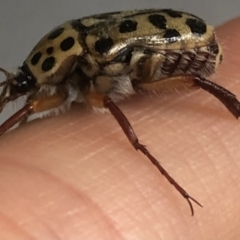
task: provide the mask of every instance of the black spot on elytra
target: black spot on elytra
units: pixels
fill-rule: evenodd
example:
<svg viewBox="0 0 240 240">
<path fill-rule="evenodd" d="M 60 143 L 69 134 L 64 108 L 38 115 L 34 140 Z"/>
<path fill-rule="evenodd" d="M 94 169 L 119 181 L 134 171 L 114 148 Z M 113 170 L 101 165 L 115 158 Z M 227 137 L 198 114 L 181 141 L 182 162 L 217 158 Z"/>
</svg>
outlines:
<svg viewBox="0 0 240 240">
<path fill-rule="evenodd" d="M 176 30 L 174 29 L 167 29 L 164 35 L 163 34 L 164 39 L 165 37 L 169 43 L 172 43 L 177 41 L 179 37 L 181 37 L 180 33 Z"/>
<path fill-rule="evenodd" d="M 48 47 L 46 51 L 49 55 L 53 53 L 53 47 Z"/>
<path fill-rule="evenodd" d="M 109 38 L 102 38 L 96 41 L 95 44 L 95 50 L 101 54 L 103 54 L 109 51 L 110 50 L 114 43 L 112 39 L 113 38 L 107 37 Z"/>
<path fill-rule="evenodd" d="M 48 37 L 47 38 L 47 39 L 52 40 L 56 38 L 62 34 L 64 30 L 64 28 L 60 27 L 62 28 L 59 28 L 50 33 Z"/>
<path fill-rule="evenodd" d="M 190 27 L 191 31 L 193 34 L 197 34 L 201 35 L 205 33 L 206 33 L 207 28 L 205 23 L 202 21 L 198 19 L 196 19 L 190 18 L 186 20 L 186 24 Z"/>
<path fill-rule="evenodd" d="M 73 37 L 69 37 L 65 39 L 61 42 L 60 47 L 62 51 L 66 51 L 72 48 L 75 42 L 74 38 Z"/>
<path fill-rule="evenodd" d="M 52 69 L 55 63 L 55 58 L 51 56 L 51 57 L 45 59 L 42 64 L 42 69 L 45 73 L 46 72 Z"/>
<path fill-rule="evenodd" d="M 31 59 L 31 63 L 32 65 L 36 65 L 39 61 L 42 55 L 42 53 L 40 52 L 38 52 L 34 54 Z"/>
<path fill-rule="evenodd" d="M 166 19 L 164 16 L 157 14 L 152 14 L 154 15 L 150 15 L 148 18 L 151 24 L 152 24 L 156 27 L 160 29 L 166 29 L 167 20 Z"/>
<path fill-rule="evenodd" d="M 136 31 L 137 27 L 137 24 L 139 24 L 135 21 L 130 20 L 126 20 L 122 22 L 121 22 L 119 26 L 119 32 L 121 33 L 125 33 L 132 32 Z"/>
<path fill-rule="evenodd" d="M 162 10 L 162 12 L 167 13 L 170 17 L 175 18 L 181 18 L 182 16 L 182 14 L 180 12 L 172 10 L 173 9 L 166 9 Z"/>
</svg>

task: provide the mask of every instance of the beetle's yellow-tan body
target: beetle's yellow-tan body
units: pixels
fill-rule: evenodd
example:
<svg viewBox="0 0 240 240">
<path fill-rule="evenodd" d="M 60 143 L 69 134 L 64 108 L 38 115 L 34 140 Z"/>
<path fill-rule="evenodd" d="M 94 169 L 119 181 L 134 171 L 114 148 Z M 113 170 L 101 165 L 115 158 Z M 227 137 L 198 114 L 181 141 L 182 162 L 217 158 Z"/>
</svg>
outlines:
<svg viewBox="0 0 240 240">
<path fill-rule="evenodd" d="M 149 10 L 118 12 L 96 15 L 66 22 L 50 32 L 39 42 L 26 59 L 24 63 L 36 80 L 38 87 L 45 85 L 56 85 L 66 82 L 79 90 L 77 95 L 90 92 L 98 92 L 106 94 L 116 101 L 134 93 L 138 88 L 139 83 L 157 81 L 164 78 L 181 74 L 196 74 L 205 77 L 213 73 L 221 60 L 221 49 L 216 40 L 212 26 L 208 25 L 201 19 L 191 14 L 165 9 L 160 10 L 150 9 Z"/>
</svg>

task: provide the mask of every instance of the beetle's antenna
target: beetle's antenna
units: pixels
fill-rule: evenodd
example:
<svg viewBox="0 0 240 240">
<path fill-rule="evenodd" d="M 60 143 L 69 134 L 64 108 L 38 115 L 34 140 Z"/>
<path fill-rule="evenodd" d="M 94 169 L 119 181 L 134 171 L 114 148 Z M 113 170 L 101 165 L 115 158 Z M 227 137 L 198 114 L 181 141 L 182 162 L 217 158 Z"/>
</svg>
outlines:
<svg viewBox="0 0 240 240">
<path fill-rule="evenodd" d="M 0 113 L 1 113 L 3 109 L 7 102 L 9 102 L 11 100 L 10 97 L 10 84 L 14 79 L 14 75 L 4 69 L 0 67 L 0 72 L 3 72 L 5 74 L 6 78 L 6 80 L 0 83 L 0 87 L 4 86 L 3 87 L 2 92 L 1 91 L 0 98 Z"/>
<path fill-rule="evenodd" d="M 0 67 L 0 72 L 3 72 L 5 74 L 6 78 L 6 80 L 0 83 L 0 87 L 6 85 L 9 81 L 10 83 L 13 78 L 13 75 L 4 69 Z"/>
<path fill-rule="evenodd" d="M 0 87 L 6 85 L 7 81 L 2 82 L 0 83 Z"/>
</svg>

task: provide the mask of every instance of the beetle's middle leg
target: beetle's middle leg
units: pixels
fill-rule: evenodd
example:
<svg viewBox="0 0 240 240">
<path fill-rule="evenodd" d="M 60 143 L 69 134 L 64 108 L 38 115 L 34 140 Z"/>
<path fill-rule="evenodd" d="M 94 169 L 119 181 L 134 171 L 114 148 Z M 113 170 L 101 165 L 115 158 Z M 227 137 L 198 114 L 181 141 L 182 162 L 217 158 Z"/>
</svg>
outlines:
<svg viewBox="0 0 240 240">
<path fill-rule="evenodd" d="M 235 95 L 226 89 L 213 82 L 199 76 L 190 75 L 186 75 L 182 74 L 184 75 L 178 75 L 165 78 L 161 79 L 157 81 L 141 83 L 137 84 L 137 88 L 147 91 L 158 91 L 162 92 L 169 91 L 185 89 L 190 89 L 195 87 L 199 87 L 208 92 L 214 96 L 225 105 L 228 110 L 237 118 L 240 116 L 240 103 L 237 99 Z"/>
<path fill-rule="evenodd" d="M 157 159 L 156 159 L 152 156 L 144 145 L 140 143 L 135 133 L 133 128 L 125 115 L 111 99 L 111 98 L 103 94 L 95 93 L 90 93 L 84 96 L 89 105 L 93 106 L 94 107 L 106 108 L 110 111 L 117 121 L 130 142 L 135 149 L 141 151 L 157 168 L 187 201 L 190 207 L 192 215 L 194 214 L 193 206 L 192 205 L 191 200 L 200 206 L 203 206 L 193 198 L 174 180 L 162 166 Z"/>
</svg>

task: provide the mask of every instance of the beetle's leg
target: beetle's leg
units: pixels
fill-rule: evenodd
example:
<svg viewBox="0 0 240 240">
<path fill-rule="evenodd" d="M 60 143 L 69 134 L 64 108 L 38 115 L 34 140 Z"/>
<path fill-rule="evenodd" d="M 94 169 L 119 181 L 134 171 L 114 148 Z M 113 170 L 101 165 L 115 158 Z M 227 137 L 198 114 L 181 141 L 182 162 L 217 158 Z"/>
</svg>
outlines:
<svg viewBox="0 0 240 240">
<path fill-rule="evenodd" d="M 138 84 L 137 87 L 138 88 L 148 91 L 171 91 L 175 89 L 199 87 L 203 89 L 213 95 L 224 104 L 229 111 L 237 118 L 240 116 L 240 103 L 237 99 L 235 95 L 226 89 L 213 82 L 201 77 L 192 75 L 179 75 L 170 77 L 162 79 L 158 81 L 143 83 Z"/>
<path fill-rule="evenodd" d="M 38 112 L 42 112 L 48 110 L 59 107 L 66 100 L 67 96 L 65 93 L 63 94 L 58 93 L 41 99 L 36 99 L 30 100 L 27 104 L 8 119 L 0 126 L 0 136 L 2 135 L 12 127 L 19 122 L 23 121 L 30 115 Z"/>
<path fill-rule="evenodd" d="M 111 99 L 107 96 L 95 93 L 92 93 L 85 96 L 88 103 L 95 107 L 104 107 L 110 110 L 110 111 L 115 118 L 118 122 L 128 139 L 135 149 L 140 151 L 148 157 L 148 158 L 157 168 L 167 179 L 177 190 L 187 201 L 190 206 L 191 212 L 193 216 L 194 212 L 192 204 L 190 200 L 194 201 L 197 204 L 202 207 L 202 205 L 193 198 L 174 180 L 161 165 L 148 151 L 146 147 L 144 145 L 140 144 L 138 139 L 131 125 L 126 117 L 123 113 Z"/>
<path fill-rule="evenodd" d="M 224 104 L 229 111 L 238 119 L 238 118 L 240 115 L 240 103 L 237 99 L 236 95 L 235 95 L 226 89 L 219 85 L 204 78 L 198 77 L 194 77 L 193 79 L 197 86 L 201 87 L 203 89 L 213 95 Z"/>
</svg>

